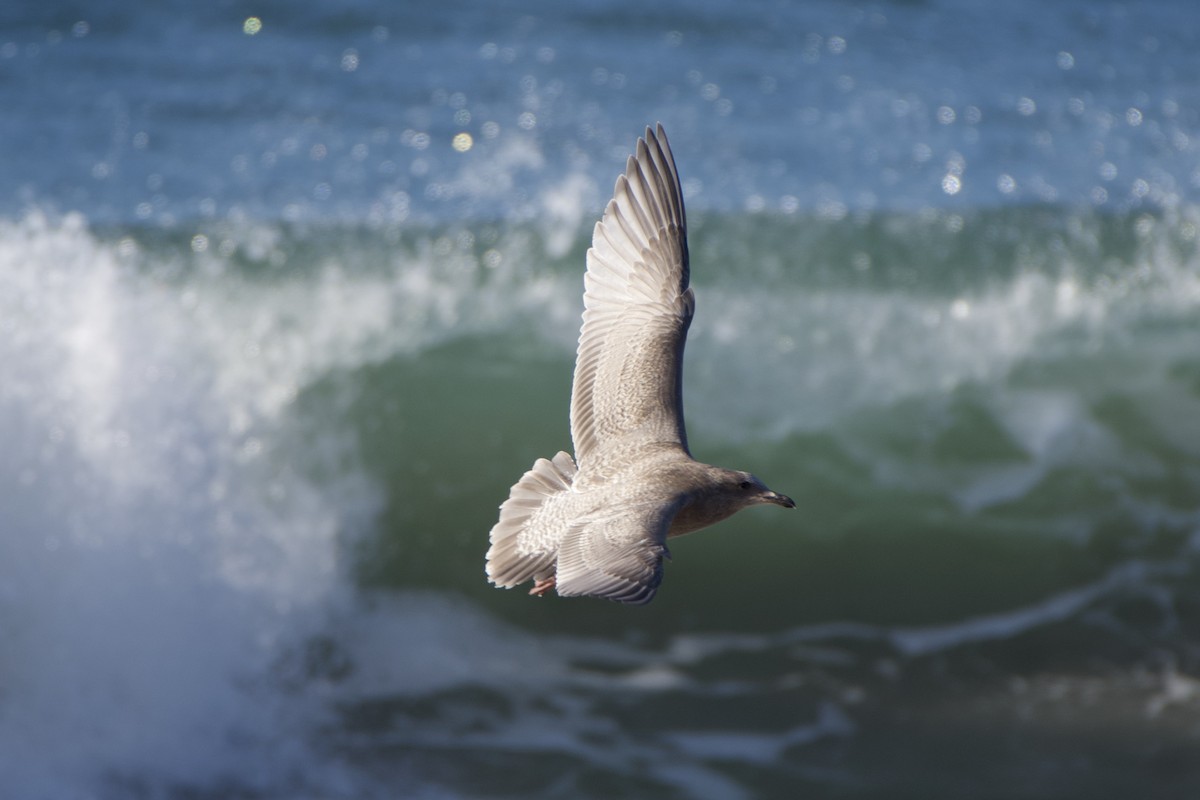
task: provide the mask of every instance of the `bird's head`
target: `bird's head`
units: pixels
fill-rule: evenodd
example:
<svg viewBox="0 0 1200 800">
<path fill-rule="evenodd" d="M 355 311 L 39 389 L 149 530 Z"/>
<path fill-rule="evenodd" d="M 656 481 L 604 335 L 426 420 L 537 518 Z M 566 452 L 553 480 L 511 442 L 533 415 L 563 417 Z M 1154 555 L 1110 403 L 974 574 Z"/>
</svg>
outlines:
<svg viewBox="0 0 1200 800">
<path fill-rule="evenodd" d="M 771 503 L 787 508 L 796 508 L 793 500 L 787 496 L 773 491 L 766 486 L 763 482 L 751 473 L 732 470 L 728 470 L 724 476 L 722 489 L 742 507 L 758 504 Z"/>
<path fill-rule="evenodd" d="M 697 482 L 695 472 L 689 479 L 692 489 L 685 505 L 680 509 L 672 523 L 668 536 L 677 536 L 704 528 L 725 519 L 749 506 L 768 503 L 794 509 L 795 504 L 789 497 L 772 491 L 752 474 L 697 463 L 693 467 L 701 472 L 703 479 Z"/>
</svg>

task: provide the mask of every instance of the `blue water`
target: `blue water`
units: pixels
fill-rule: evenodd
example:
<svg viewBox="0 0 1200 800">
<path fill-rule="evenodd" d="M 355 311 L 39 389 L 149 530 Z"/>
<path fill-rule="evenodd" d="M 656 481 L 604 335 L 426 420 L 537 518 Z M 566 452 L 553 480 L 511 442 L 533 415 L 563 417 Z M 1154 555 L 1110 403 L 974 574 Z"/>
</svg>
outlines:
<svg viewBox="0 0 1200 800">
<path fill-rule="evenodd" d="M 6 3 L 0 20 L 0 504 L 0 796 L 18 798 L 762 797 L 913 798 L 1179 798 L 1200 790 L 1200 254 L 1200 15 L 1189 2 L 949 2 L 392 4 L 365 0 L 342 4 Z M 487 535 L 509 486 L 535 459 L 568 447 L 567 409 L 589 233 L 643 126 L 659 120 L 671 136 L 688 204 L 697 310 L 684 373 L 689 439 L 698 458 L 753 471 L 801 508 L 755 510 L 675 545 L 660 596 L 645 609 L 492 590 L 482 574 Z"/>
</svg>

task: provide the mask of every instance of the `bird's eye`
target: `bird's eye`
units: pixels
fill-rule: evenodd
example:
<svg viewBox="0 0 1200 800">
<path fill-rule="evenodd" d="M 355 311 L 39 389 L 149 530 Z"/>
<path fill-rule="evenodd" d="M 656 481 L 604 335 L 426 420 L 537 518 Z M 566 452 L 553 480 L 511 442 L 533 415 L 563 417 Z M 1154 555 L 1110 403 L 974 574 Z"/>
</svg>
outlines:
<svg viewBox="0 0 1200 800">
<path fill-rule="evenodd" d="M 739 483 L 739 488 L 743 490 L 747 490 L 751 488 L 751 481 L 743 481 Z"/>
</svg>

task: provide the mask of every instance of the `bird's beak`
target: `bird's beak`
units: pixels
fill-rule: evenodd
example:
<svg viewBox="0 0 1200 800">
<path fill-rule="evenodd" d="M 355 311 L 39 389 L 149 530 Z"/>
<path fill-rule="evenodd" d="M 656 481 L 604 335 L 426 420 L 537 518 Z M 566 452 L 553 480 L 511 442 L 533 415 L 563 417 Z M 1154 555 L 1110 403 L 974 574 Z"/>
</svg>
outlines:
<svg viewBox="0 0 1200 800">
<path fill-rule="evenodd" d="M 795 503 L 790 497 L 771 491 L 763 496 L 765 501 L 779 505 L 785 508 L 795 508 Z"/>
</svg>

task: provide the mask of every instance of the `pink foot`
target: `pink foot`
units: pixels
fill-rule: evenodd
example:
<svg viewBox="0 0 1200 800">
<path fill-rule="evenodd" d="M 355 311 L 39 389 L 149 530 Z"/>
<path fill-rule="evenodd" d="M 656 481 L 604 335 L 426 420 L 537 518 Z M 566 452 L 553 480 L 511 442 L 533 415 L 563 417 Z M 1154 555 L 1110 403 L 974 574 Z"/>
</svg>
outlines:
<svg viewBox="0 0 1200 800">
<path fill-rule="evenodd" d="M 546 579 L 536 580 L 534 587 L 529 591 L 529 595 L 542 596 L 556 586 L 556 577 L 551 577 Z"/>
</svg>

